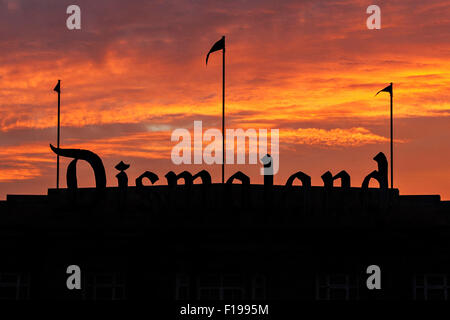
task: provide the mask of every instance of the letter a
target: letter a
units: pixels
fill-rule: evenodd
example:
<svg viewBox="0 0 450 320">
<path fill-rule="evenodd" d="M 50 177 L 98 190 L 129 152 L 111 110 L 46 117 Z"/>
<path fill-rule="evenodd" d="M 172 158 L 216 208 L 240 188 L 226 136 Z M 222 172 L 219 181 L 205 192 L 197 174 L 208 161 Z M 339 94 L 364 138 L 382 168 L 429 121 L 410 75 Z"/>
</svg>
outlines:
<svg viewBox="0 0 450 320">
<path fill-rule="evenodd" d="M 222 133 L 217 129 L 209 129 L 205 131 L 203 138 L 205 142 L 213 141 L 206 146 L 203 152 L 203 158 L 205 163 L 209 165 L 214 163 L 218 164 L 222 164 Z"/>
<path fill-rule="evenodd" d="M 171 142 L 183 140 L 172 148 L 171 157 L 173 163 L 177 165 L 184 164 L 191 164 L 191 136 L 188 130 L 179 128 L 173 131 L 171 137 Z M 182 156 L 179 154 L 182 153 Z"/>
<path fill-rule="evenodd" d="M 81 11 L 79 6 L 75 5 L 70 5 L 69 7 L 68 5 L 66 12 L 67 14 L 71 14 L 72 15 L 68 17 L 66 21 L 66 25 L 69 30 L 80 29 L 81 29 Z"/>
<path fill-rule="evenodd" d="M 372 265 L 367 268 L 366 272 L 367 274 L 371 274 L 368 278 L 366 282 L 367 288 L 370 290 L 377 289 L 381 289 L 381 271 L 379 266 L 375 265 Z"/>
<path fill-rule="evenodd" d="M 71 274 L 67 279 L 66 284 L 68 289 L 71 290 L 75 289 L 80 290 L 81 288 L 81 270 L 79 266 L 75 265 L 70 265 L 67 269 L 66 274 Z"/>
<path fill-rule="evenodd" d="M 368 14 L 372 14 L 372 15 L 368 17 L 366 22 L 367 28 L 371 30 L 374 29 L 381 29 L 381 10 L 379 6 L 375 5 L 371 5 L 367 8 L 366 13 Z"/>
</svg>

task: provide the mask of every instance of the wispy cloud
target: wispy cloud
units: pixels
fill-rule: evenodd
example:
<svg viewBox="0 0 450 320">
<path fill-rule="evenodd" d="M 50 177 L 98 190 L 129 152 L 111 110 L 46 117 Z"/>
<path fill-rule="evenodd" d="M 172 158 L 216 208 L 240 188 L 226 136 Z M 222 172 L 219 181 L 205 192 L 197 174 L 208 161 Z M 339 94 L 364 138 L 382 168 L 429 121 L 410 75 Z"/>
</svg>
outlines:
<svg viewBox="0 0 450 320">
<path fill-rule="evenodd" d="M 16 172 L 19 179 L 28 179 L 37 184 L 48 173 L 53 155 L 49 154 L 48 141 L 54 141 L 56 117 L 56 95 L 52 90 L 58 78 L 62 80 L 62 137 L 64 146 L 92 149 L 111 161 L 115 156 L 168 162 L 170 129 L 181 127 L 191 128 L 193 120 L 203 120 L 207 127 L 220 127 L 221 105 L 221 60 L 218 53 L 205 68 L 205 52 L 224 33 L 227 37 L 227 127 L 280 128 L 281 147 L 292 157 L 294 152 L 311 147 L 330 152 L 340 147 L 355 155 L 365 148 L 384 148 L 387 142 L 388 97 L 373 95 L 390 81 L 394 82 L 395 119 L 406 126 L 396 129 L 397 141 L 403 146 L 427 147 L 427 143 L 416 136 L 417 127 L 406 125 L 419 118 L 432 127 L 439 118 L 450 117 L 450 42 L 450 3 L 442 0 L 379 1 L 382 12 L 382 30 L 368 31 L 365 26 L 367 1 L 358 0 L 334 1 L 251 1 L 235 0 L 219 2 L 202 1 L 122 1 L 118 0 L 78 1 L 82 11 L 82 31 L 68 31 L 65 26 L 66 3 L 56 0 L 36 1 L 5 0 L 0 2 L 0 139 L 0 178 L 10 182 Z M 434 140 L 444 144 L 450 140 L 448 133 L 434 132 Z M 449 197 L 450 185 L 440 182 L 442 193 Z M 449 162 L 436 151 L 431 151 L 437 162 Z M 411 161 L 420 165 L 426 156 L 415 156 Z M 411 182 L 419 188 L 420 182 Z"/>
</svg>

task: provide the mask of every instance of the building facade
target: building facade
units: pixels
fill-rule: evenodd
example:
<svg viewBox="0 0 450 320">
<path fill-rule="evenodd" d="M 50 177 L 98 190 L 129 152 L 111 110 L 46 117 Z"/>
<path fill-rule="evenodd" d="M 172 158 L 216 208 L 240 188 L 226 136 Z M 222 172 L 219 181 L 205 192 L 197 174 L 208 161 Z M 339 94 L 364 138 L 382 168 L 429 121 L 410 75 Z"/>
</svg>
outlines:
<svg viewBox="0 0 450 320">
<path fill-rule="evenodd" d="M 143 186 L 126 188 L 49 189 L 48 195 L 36 196 L 8 195 L 7 200 L 0 203 L 0 248 L 2 255 L 0 266 L 0 299 L 122 300 L 256 300 L 421 300 L 450 300 L 450 203 L 437 196 L 403 196 L 395 189 L 294 186 L 271 186 L 244 184 L 187 184 L 172 186 Z M 66 268 L 75 264 L 81 268 L 81 290 L 69 290 L 66 283 L 69 276 Z M 366 283 L 368 278 L 367 267 L 377 265 L 381 271 L 381 290 L 368 290 Z"/>
</svg>

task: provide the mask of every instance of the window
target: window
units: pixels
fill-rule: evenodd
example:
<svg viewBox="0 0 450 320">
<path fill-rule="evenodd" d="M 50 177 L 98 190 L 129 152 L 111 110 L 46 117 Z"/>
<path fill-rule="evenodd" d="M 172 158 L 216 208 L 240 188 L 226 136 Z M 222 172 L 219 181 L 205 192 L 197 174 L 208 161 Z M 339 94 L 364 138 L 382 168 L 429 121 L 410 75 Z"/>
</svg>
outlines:
<svg viewBox="0 0 450 320">
<path fill-rule="evenodd" d="M 245 291 L 243 285 L 244 285 L 242 277 L 238 275 L 207 275 L 205 276 L 201 276 L 198 280 L 198 285 L 197 298 L 201 300 L 240 300 L 244 299 Z"/>
<path fill-rule="evenodd" d="M 414 288 L 414 300 L 449 300 L 450 286 L 449 275 L 443 274 L 424 274 L 420 275 L 415 275 L 413 284 Z"/>
<path fill-rule="evenodd" d="M 85 299 L 100 300 L 120 300 L 125 299 L 125 289 L 124 280 L 122 274 L 114 272 L 109 273 L 101 273 L 89 274 L 87 278 L 87 282 L 85 294 Z"/>
<path fill-rule="evenodd" d="M 252 299 L 255 300 L 264 300 L 266 297 L 266 280 L 264 276 L 261 275 L 257 275 L 253 277 L 252 282 Z"/>
<path fill-rule="evenodd" d="M 177 300 L 195 299 L 204 300 L 236 300 L 251 299 L 258 300 L 265 299 L 266 293 L 266 284 L 265 277 L 261 275 L 245 276 L 237 274 L 210 274 L 191 276 L 184 274 L 177 274 L 176 281 L 176 288 L 175 296 Z"/>
<path fill-rule="evenodd" d="M 30 278 L 29 273 L 0 273 L 0 299 L 5 300 L 16 300 L 29 299 L 30 289 Z"/>
<path fill-rule="evenodd" d="M 190 289 L 189 282 L 190 284 L 188 275 L 183 274 L 177 274 L 176 281 L 176 300 L 185 300 L 189 299 L 189 287 Z"/>
<path fill-rule="evenodd" d="M 357 277 L 352 275 L 344 274 L 338 274 L 334 275 L 318 275 L 316 278 L 316 300 L 353 300 L 359 298 L 359 291 L 358 289 L 359 285 Z"/>
</svg>

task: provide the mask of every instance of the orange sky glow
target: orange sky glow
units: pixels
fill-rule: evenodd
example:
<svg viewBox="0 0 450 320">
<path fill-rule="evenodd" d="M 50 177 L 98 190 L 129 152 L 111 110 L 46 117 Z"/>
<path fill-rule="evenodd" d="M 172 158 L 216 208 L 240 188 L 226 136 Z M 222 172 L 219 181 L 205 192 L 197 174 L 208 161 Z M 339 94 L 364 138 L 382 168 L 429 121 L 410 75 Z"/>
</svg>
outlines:
<svg viewBox="0 0 450 320">
<path fill-rule="evenodd" d="M 220 165 L 174 165 L 171 160 L 171 132 L 178 127 L 193 131 L 194 120 L 203 120 L 203 129 L 221 128 L 221 53 L 213 53 L 206 68 L 204 60 L 209 49 L 222 35 L 226 35 L 226 119 L 228 128 L 280 129 L 280 169 L 275 178 L 275 184 L 284 184 L 291 173 L 301 170 L 311 176 L 313 185 L 323 185 L 320 176 L 329 169 L 333 174 L 345 169 L 351 176 L 353 186 L 360 186 L 365 175 L 377 168 L 372 158 L 381 150 L 389 157 L 389 94 L 374 96 L 375 92 L 394 82 L 395 148 L 394 184 L 402 194 L 440 194 L 443 200 L 450 199 L 450 2 L 443 0 L 378 1 L 381 11 L 381 30 L 367 30 L 365 10 L 372 2 L 356 0 L 330 1 L 297 0 L 275 1 L 121 1 L 117 0 L 77 1 L 82 13 L 81 30 L 67 30 L 66 23 L 68 1 L 0 0 L 0 167 L 0 199 L 5 199 L 7 194 L 44 194 L 55 185 L 56 156 L 50 150 L 49 143 L 56 144 L 56 119 L 57 95 L 52 90 L 59 78 L 62 84 L 61 107 L 61 147 L 88 149 L 98 154 L 104 161 L 109 186 L 117 186 L 115 164 L 122 160 L 132 165 L 127 172 L 131 186 L 142 172 L 149 170 L 161 176 L 158 184 L 165 183 L 164 176 L 168 170 L 197 172 L 202 169 L 210 170 L 214 182 L 220 182 Z M 250 176 L 252 183 L 262 183 L 263 179 L 259 174 L 260 165 L 231 165 L 226 168 L 228 177 L 238 169 Z M 79 187 L 93 186 L 93 176 L 86 164 L 80 164 Z M 62 159 L 61 184 L 65 188 L 65 168 L 70 160 Z"/>
</svg>

